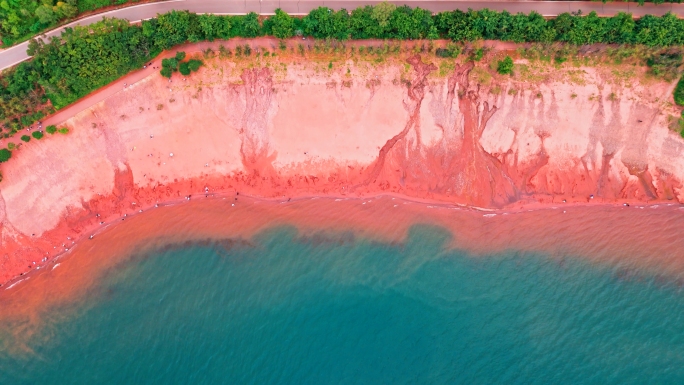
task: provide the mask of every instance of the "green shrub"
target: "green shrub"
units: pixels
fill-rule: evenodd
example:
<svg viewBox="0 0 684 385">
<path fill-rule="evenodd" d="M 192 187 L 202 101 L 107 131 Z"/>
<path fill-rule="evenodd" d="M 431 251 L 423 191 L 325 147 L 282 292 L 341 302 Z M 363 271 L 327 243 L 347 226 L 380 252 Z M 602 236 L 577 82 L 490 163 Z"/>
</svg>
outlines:
<svg viewBox="0 0 684 385">
<path fill-rule="evenodd" d="M 20 139 L 25 142 L 29 142 L 31 138 L 31 137 L 27 135 L 22 135 Z"/>
<path fill-rule="evenodd" d="M 32 134 L 33 138 L 37 139 L 38 140 L 42 139 L 44 135 L 42 132 L 38 131 L 34 131 Z"/>
<path fill-rule="evenodd" d="M 179 71 L 182 75 L 186 76 L 190 75 L 191 71 L 189 67 L 188 62 L 181 62 L 179 66 Z"/>
<path fill-rule="evenodd" d="M 176 53 L 175 58 L 176 61 L 179 62 L 185 59 L 186 55 L 187 54 L 183 51 L 180 51 Z"/>
<path fill-rule="evenodd" d="M 0 163 L 2 163 L 8 161 L 11 157 L 12 154 L 10 150 L 6 149 L 2 148 L 4 149 L 0 149 Z"/>
<path fill-rule="evenodd" d="M 285 39 L 294 36 L 295 32 L 295 21 L 296 19 L 284 12 L 279 8 L 275 10 L 275 15 L 267 19 L 264 23 L 264 29 L 266 33 L 271 34 L 276 37 L 280 39 Z"/>
<path fill-rule="evenodd" d="M 510 56 L 506 56 L 503 60 L 498 61 L 497 68 L 497 72 L 502 75 L 511 74 L 513 69 L 513 61 L 511 57 Z"/>
<path fill-rule="evenodd" d="M 67 134 L 69 133 L 69 129 L 67 128 L 62 128 L 58 129 L 58 131 L 60 134 Z"/>
<path fill-rule="evenodd" d="M 191 71 L 195 72 L 200 68 L 203 63 L 201 60 L 193 59 L 192 59 L 188 61 L 188 66 Z"/>
<path fill-rule="evenodd" d="M 6 147 L 10 150 L 15 150 L 16 148 L 16 144 L 14 143 L 8 143 L 8 147 Z"/>
<path fill-rule="evenodd" d="M 230 49 L 228 49 L 222 45 L 219 48 L 219 57 L 222 58 L 227 58 L 232 56 L 232 53 Z"/>
<path fill-rule="evenodd" d="M 678 82 L 674 91 L 674 100 L 677 105 L 684 106 L 684 75 L 682 75 L 682 76 Z"/>
<path fill-rule="evenodd" d="M 176 71 L 178 67 L 179 61 L 175 57 L 173 58 L 167 58 L 162 60 L 162 67 L 170 69 L 172 71 Z"/>
<path fill-rule="evenodd" d="M 50 126 L 47 126 L 45 131 L 50 134 L 54 134 L 57 130 L 56 126 L 52 125 L 48 125 Z"/>
<path fill-rule="evenodd" d="M 484 54 L 484 49 L 482 48 L 477 48 L 471 55 L 471 60 L 475 61 L 479 61 L 483 58 Z"/>
<path fill-rule="evenodd" d="M 454 45 L 450 44 L 445 48 L 437 48 L 435 51 L 436 56 L 444 58 L 457 58 L 460 53 L 460 48 Z"/>
<path fill-rule="evenodd" d="M 170 78 L 172 77 L 173 71 L 171 68 L 167 67 L 163 67 L 160 71 L 160 73 L 163 77 Z"/>
</svg>

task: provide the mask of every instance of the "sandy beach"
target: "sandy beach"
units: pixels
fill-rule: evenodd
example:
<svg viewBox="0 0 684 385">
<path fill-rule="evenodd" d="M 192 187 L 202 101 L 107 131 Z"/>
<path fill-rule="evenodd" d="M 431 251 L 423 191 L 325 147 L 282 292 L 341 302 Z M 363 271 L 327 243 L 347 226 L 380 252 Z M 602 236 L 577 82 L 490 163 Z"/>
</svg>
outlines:
<svg viewBox="0 0 684 385">
<path fill-rule="evenodd" d="M 671 101 L 674 84 L 647 77 L 644 68 L 628 66 L 563 66 L 555 69 L 516 58 L 520 70 L 513 77 L 498 75 L 491 65 L 502 53 L 496 50 L 474 65 L 459 60 L 438 58 L 429 53 L 402 52 L 381 57 L 344 54 L 318 54 L 313 46 L 306 57 L 278 49 L 276 40 L 262 39 L 251 41 L 254 51 L 250 57 L 232 58 L 206 57 L 204 68 L 186 78 L 176 73 L 170 82 L 153 70 L 132 74 L 93 96 L 98 102 L 71 116 L 59 113 L 45 122 L 70 128 L 70 133 L 24 144 L 0 169 L 4 178 L 0 186 L 0 281 L 4 284 L 52 260 L 99 230 L 164 203 L 192 200 L 215 194 L 239 201 L 240 195 L 282 201 L 310 196 L 356 198 L 390 195 L 425 202 L 506 211 L 574 204 L 591 205 L 680 203 L 684 198 L 684 139 L 667 127 L 679 112 Z M 208 48 L 207 44 L 182 48 L 189 53 Z M 233 51 L 243 41 L 227 44 Z"/>
</svg>

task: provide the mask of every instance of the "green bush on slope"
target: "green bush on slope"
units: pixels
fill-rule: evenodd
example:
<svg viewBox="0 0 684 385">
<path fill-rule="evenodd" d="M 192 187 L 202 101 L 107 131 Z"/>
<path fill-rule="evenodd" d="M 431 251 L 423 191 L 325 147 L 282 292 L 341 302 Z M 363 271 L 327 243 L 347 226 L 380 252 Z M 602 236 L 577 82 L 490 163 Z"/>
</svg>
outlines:
<svg viewBox="0 0 684 385">
<path fill-rule="evenodd" d="M 498 60 L 497 71 L 498 73 L 503 75 L 512 73 L 513 67 L 514 64 L 512 59 L 510 56 L 506 56 L 503 60 L 499 61 Z"/>
<path fill-rule="evenodd" d="M 4 149 L 0 149 L 0 163 L 2 163 L 8 161 L 11 157 L 11 151 L 7 150 L 9 149 L 2 148 Z"/>
</svg>

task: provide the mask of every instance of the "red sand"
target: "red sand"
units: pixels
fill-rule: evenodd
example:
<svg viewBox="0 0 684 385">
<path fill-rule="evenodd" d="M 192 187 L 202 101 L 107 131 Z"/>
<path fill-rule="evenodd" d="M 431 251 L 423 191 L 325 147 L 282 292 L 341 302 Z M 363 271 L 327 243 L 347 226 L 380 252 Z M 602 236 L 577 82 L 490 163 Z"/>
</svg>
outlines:
<svg viewBox="0 0 684 385">
<path fill-rule="evenodd" d="M 484 61 L 475 68 L 441 59 L 401 56 L 380 66 L 356 57 L 336 58 L 331 70 L 327 58 L 302 64 L 296 55 L 285 59 L 210 60 L 200 73 L 186 80 L 176 77 L 171 84 L 155 74 L 110 95 L 101 102 L 66 121 L 73 133 L 27 145 L 1 168 L 5 179 L 0 186 L 0 282 L 7 283 L 72 248 L 79 238 L 87 238 L 106 224 L 119 223 L 127 215 L 148 210 L 158 203 L 194 199 L 210 193 L 231 193 L 277 199 L 311 196 L 366 197 L 389 193 L 427 202 L 442 202 L 500 210 L 545 207 L 565 201 L 595 205 L 602 203 L 678 202 L 683 198 L 681 181 L 684 177 L 684 142 L 667 129 L 667 115 L 675 112 L 662 96 L 671 94 L 672 84 L 631 82 L 628 86 L 609 78 L 610 70 L 583 68 L 583 80 L 572 84 L 576 70 L 559 71 L 559 78 L 537 80 L 497 77 Z M 468 247 L 476 249 L 481 237 L 476 232 L 467 236 L 477 241 Z M 493 251 L 509 246 L 492 241 Z M 59 289 L 59 296 L 68 296 L 69 289 Z M 493 78 L 485 86 L 484 73 Z M 603 227 L 588 227 L 600 234 Z M 534 244 L 518 245 L 533 250 Z M 77 285 L 78 279 L 63 285 Z"/>
</svg>

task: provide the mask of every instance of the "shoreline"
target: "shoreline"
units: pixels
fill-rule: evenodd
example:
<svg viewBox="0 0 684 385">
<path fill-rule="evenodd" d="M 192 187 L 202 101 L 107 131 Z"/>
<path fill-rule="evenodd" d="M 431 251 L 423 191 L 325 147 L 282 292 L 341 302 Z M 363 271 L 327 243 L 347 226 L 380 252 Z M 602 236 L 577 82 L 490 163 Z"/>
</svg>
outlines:
<svg viewBox="0 0 684 385">
<path fill-rule="evenodd" d="M 678 209 L 684 209 L 684 204 L 658 201 L 657 202 L 625 201 L 612 203 L 608 202 L 585 203 L 579 202 L 554 203 L 544 204 L 535 203 L 521 204 L 517 202 L 508 207 L 498 208 L 490 208 L 473 206 L 434 200 L 416 198 L 399 194 L 381 193 L 359 196 L 331 195 L 308 195 L 296 196 L 283 201 L 283 198 L 241 195 L 255 203 L 270 203 L 287 204 L 320 199 L 337 201 L 341 200 L 358 202 L 388 197 L 393 199 L 397 198 L 404 202 L 414 204 L 420 204 L 427 208 L 443 208 L 477 212 L 482 212 L 484 216 L 513 214 L 536 211 L 555 210 L 562 208 L 592 207 L 616 209 L 625 208 L 632 208 L 636 209 L 678 206 Z M 93 225 L 73 240 L 73 246 L 49 259 L 41 264 L 36 263 L 35 268 L 23 274 L 14 277 L 0 284 L 0 290 L 9 290 L 20 283 L 29 279 L 52 265 L 53 269 L 67 258 L 84 242 L 94 239 L 100 234 L 111 229 L 124 220 L 146 214 L 150 210 L 181 205 L 188 202 L 193 198 L 186 198 L 160 202 L 144 206 L 138 211 L 133 211 L 122 216 L 110 220 L 101 225 Z M 197 194 L 201 200 L 204 195 L 204 199 L 223 200 L 240 196 L 224 191 L 206 194 Z"/>
</svg>

